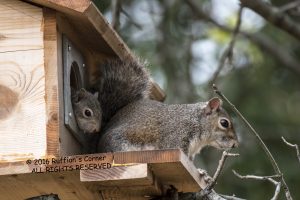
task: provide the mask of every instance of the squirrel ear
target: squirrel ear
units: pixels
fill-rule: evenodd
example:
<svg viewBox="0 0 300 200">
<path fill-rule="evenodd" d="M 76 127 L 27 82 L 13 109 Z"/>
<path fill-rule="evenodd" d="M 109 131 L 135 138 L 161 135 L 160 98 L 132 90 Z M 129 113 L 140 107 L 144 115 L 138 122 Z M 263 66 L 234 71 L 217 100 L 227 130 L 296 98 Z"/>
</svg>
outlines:
<svg viewBox="0 0 300 200">
<path fill-rule="evenodd" d="M 215 111 L 219 109 L 221 107 L 222 103 L 221 99 L 220 99 L 216 97 L 213 98 L 209 100 L 207 105 L 205 109 L 206 114 L 210 114 Z"/>
<path fill-rule="evenodd" d="M 72 94 L 72 99 L 73 103 L 77 103 L 81 100 L 86 96 L 86 92 L 88 92 L 83 88 L 82 87 L 79 91 L 75 91 L 77 92 L 73 95 Z"/>
<path fill-rule="evenodd" d="M 81 88 L 78 92 L 78 99 L 79 101 L 85 97 L 87 92 L 84 88 Z"/>
<path fill-rule="evenodd" d="M 98 98 L 99 94 L 99 92 L 97 92 L 93 94 L 95 98 Z"/>
</svg>

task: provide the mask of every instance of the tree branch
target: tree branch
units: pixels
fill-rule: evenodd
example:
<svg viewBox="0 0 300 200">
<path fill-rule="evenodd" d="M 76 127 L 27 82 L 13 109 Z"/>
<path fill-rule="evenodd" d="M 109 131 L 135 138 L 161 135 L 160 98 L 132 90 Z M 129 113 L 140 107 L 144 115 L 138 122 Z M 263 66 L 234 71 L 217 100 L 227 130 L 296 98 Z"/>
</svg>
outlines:
<svg viewBox="0 0 300 200">
<path fill-rule="evenodd" d="M 279 28 L 293 36 L 297 39 L 300 40 L 300 25 L 291 19 L 289 16 L 282 12 L 277 8 L 273 7 L 268 3 L 261 0 L 240 0 L 241 4 L 246 7 L 252 10 L 261 16 L 275 26 Z"/>
<path fill-rule="evenodd" d="M 286 12 L 290 10 L 294 9 L 300 6 L 300 2 L 299 0 L 295 0 L 297 1 L 294 1 L 284 5 L 285 6 L 280 7 L 279 10 L 281 12 Z"/>
<path fill-rule="evenodd" d="M 121 12 L 127 17 L 130 22 L 131 23 L 137 28 L 140 30 L 142 30 L 143 29 L 141 25 L 136 22 L 135 21 L 130 15 L 131 14 L 126 13 L 128 12 L 122 8 L 121 7 Z"/>
<path fill-rule="evenodd" d="M 263 51 L 268 53 L 273 56 L 274 60 L 275 59 L 283 65 L 281 66 L 286 66 L 286 67 L 300 75 L 300 66 L 299 61 L 292 57 L 287 49 L 278 48 L 278 44 L 276 44 L 268 38 L 263 35 L 259 34 L 250 34 L 245 32 L 239 33 L 254 43 Z"/>
<path fill-rule="evenodd" d="M 207 188 L 207 190 L 211 190 L 215 185 L 217 182 L 217 180 L 220 174 L 222 169 L 223 169 L 224 164 L 228 156 L 229 157 L 235 157 L 239 156 L 239 154 L 235 154 L 227 152 L 228 151 L 223 151 L 223 153 L 221 159 L 220 158 L 219 163 L 216 171 L 213 177 L 211 182 Z"/>
<path fill-rule="evenodd" d="M 291 147 L 294 147 L 296 150 L 297 157 L 300 164 L 300 155 L 299 148 L 297 144 L 292 144 L 286 141 L 284 137 L 283 136 L 281 137 L 285 144 L 286 144 Z"/>
<path fill-rule="evenodd" d="M 217 180 L 222 170 L 227 157 L 234 157 L 239 156 L 239 154 L 235 154 L 227 152 L 228 151 L 223 151 L 223 153 L 218 165 L 217 169 L 212 179 L 205 170 L 199 169 L 198 168 L 199 173 L 207 184 L 206 188 L 198 192 L 192 193 L 179 193 L 178 198 L 180 200 L 224 200 L 228 199 L 237 200 L 244 200 L 233 196 L 227 196 L 216 193 L 213 189 L 217 182 Z M 176 198 L 171 198 L 171 200 L 175 199 Z"/>
<path fill-rule="evenodd" d="M 117 31 L 119 31 L 120 25 L 120 15 L 122 7 L 121 5 L 121 1 L 119 0 L 112 0 L 112 27 Z"/>
<path fill-rule="evenodd" d="M 243 176 L 239 174 L 234 170 L 232 170 L 235 175 L 241 179 L 249 179 L 264 180 L 264 181 L 266 180 L 270 182 L 275 185 L 276 188 L 273 196 L 271 200 L 277 200 L 279 196 L 280 191 L 281 183 L 280 181 L 276 181 L 272 178 L 278 178 L 282 177 L 278 175 L 268 176 L 261 176 L 249 175 Z"/>
<path fill-rule="evenodd" d="M 239 32 L 242 20 L 242 15 L 243 7 L 241 6 L 238 12 L 238 17 L 237 22 L 233 31 L 230 43 L 229 44 L 223 53 L 220 59 L 219 65 L 212 78 L 210 82 L 209 81 L 209 85 L 211 85 L 216 82 L 217 78 L 219 75 L 222 69 L 224 68 L 226 60 L 228 59 L 229 62 L 232 66 L 233 50 L 234 46 L 236 41 L 237 35 Z"/>
<path fill-rule="evenodd" d="M 294 58 L 290 55 L 288 50 L 280 48 L 279 49 L 277 44 L 276 44 L 268 38 L 263 35 L 259 34 L 251 34 L 240 30 L 239 33 L 242 36 L 246 38 L 252 42 L 256 45 L 263 51 L 268 53 L 273 56 L 274 60 L 275 59 L 283 65 L 281 66 L 285 66 L 287 67 L 298 74 L 300 74 L 300 65 L 298 60 Z M 187 6 L 188 4 L 190 8 L 195 15 L 199 20 L 204 20 L 227 32 L 231 32 L 234 30 L 229 27 L 225 26 L 221 24 L 216 21 L 208 14 L 204 12 L 191 0 L 186 0 Z"/>
<path fill-rule="evenodd" d="M 204 197 L 209 196 L 212 192 L 215 193 L 214 196 L 219 195 L 212 190 L 215 185 L 216 185 L 217 181 L 218 178 L 223 168 L 225 162 L 228 156 L 229 157 L 234 157 L 239 156 L 239 154 L 235 154 L 227 152 L 228 151 L 223 151 L 221 159 L 220 158 L 219 163 L 216 171 L 213 177 L 210 182 L 206 187 L 206 188 L 199 192 L 198 196 L 200 197 Z M 204 174 L 206 174 L 208 176 L 205 172 Z"/>
<path fill-rule="evenodd" d="M 233 104 L 219 91 L 216 85 L 213 85 L 213 88 L 216 94 L 218 95 L 225 101 L 229 104 L 232 109 L 242 120 L 251 131 L 251 132 L 258 140 L 260 145 L 265 152 L 272 165 L 274 170 L 276 174 L 281 176 L 281 182 L 282 182 L 286 197 L 288 200 L 292 200 L 289 189 L 286 183 L 282 173 L 280 170 L 278 165 L 273 156 L 263 141 L 260 136 L 247 120 L 245 118 Z"/>
<path fill-rule="evenodd" d="M 227 200 L 247 200 L 245 199 L 240 198 L 233 196 L 235 195 L 230 196 L 221 194 L 219 195 Z"/>
</svg>

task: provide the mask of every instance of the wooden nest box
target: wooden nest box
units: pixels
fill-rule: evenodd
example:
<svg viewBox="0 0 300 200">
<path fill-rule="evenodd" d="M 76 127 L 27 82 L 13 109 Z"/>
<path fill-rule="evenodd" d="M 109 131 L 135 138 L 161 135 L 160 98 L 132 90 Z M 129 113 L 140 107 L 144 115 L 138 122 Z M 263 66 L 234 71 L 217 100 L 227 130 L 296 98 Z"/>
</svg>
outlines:
<svg viewBox="0 0 300 200">
<path fill-rule="evenodd" d="M 132 55 L 128 47 L 111 27 L 97 8 L 90 0 L 0 0 L 0 150 L 0 199 L 25 199 L 35 196 L 53 193 L 58 194 L 60 199 L 80 200 L 91 199 L 145 199 L 145 196 L 158 195 L 163 192 L 163 186 L 168 184 L 176 186 L 180 191 L 198 191 L 202 183 L 198 176 L 196 169 L 189 162 L 180 150 L 111 153 L 103 154 L 83 155 L 82 147 L 86 144 L 80 142 L 84 136 L 78 132 L 71 105 L 71 86 L 76 89 L 90 86 L 95 79 L 94 75 L 100 63 L 109 58 L 119 57 L 123 59 Z M 160 101 L 164 99 L 164 94 L 157 85 L 153 82 L 152 98 Z"/>
</svg>

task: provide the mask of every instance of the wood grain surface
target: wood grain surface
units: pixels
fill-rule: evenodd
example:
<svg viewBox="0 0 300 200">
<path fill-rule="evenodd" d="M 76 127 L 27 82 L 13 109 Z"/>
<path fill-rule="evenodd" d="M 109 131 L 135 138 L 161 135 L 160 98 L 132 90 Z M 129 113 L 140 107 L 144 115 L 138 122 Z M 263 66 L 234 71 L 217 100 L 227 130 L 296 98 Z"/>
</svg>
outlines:
<svg viewBox="0 0 300 200">
<path fill-rule="evenodd" d="M 0 42 L 0 142 L 0 161 L 11 161 L 22 160 L 29 157 L 36 157 L 45 156 L 46 152 L 46 130 L 45 121 L 46 123 L 45 84 L 43 31 L 42 27 L 43 23 L 42 10 L 36 7 L 20 1 L 0 0 L 0 33 L 1 37 Z"/>
</svg>

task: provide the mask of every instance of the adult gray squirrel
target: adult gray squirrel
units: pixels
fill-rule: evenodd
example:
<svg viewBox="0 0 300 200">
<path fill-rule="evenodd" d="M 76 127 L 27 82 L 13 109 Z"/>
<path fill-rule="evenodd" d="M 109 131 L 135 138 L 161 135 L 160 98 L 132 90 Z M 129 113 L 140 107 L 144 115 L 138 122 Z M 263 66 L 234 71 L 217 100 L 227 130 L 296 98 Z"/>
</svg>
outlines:
<svg viewBox="0 0 300 200">
<path fill-rule="evenodd" d="M 150 87 L 150 76 L 143 63 L 137 60 L 131 59 L 126 59 L 122 61 L 118 59 L 114 59 L 107 62 L 101 66 L 101 76 L 94 87 L 98 92 L 98 96 L 82 90 L 77 93 L 77 97 L 81 96 L 86 98 L 78 98 L 73 105 L 74 110 L 83 110 L 74 113 L 80 128 L 85 132 L 98 132 L 97 127 L 101 127 L 101 134 L 97 150 L 99 152 L 108 152 L 138 150 L 157 149 L 181 148 L 186 155 L 192 160 L 196 154 L 200 152 L 203 147 L 208 146 L 212 146 L 221 149 L 226 149 L 238 146 L 238 141 L 233 126 L 231 118 L 222 107 L 222 101 L 218 98 L 213 98 L 206 102 L 200 102 L 193 104 L 176 104 L 170 105 L 149 99 Z M 89 110 L 89 115 L 81 114 Z M 102 119 L 97 115 L 101 113 Z M 97 106 L 87 106 L 97 104 Z M 93 128 L 84 128 L 92 126 Z"/>
</svg>

